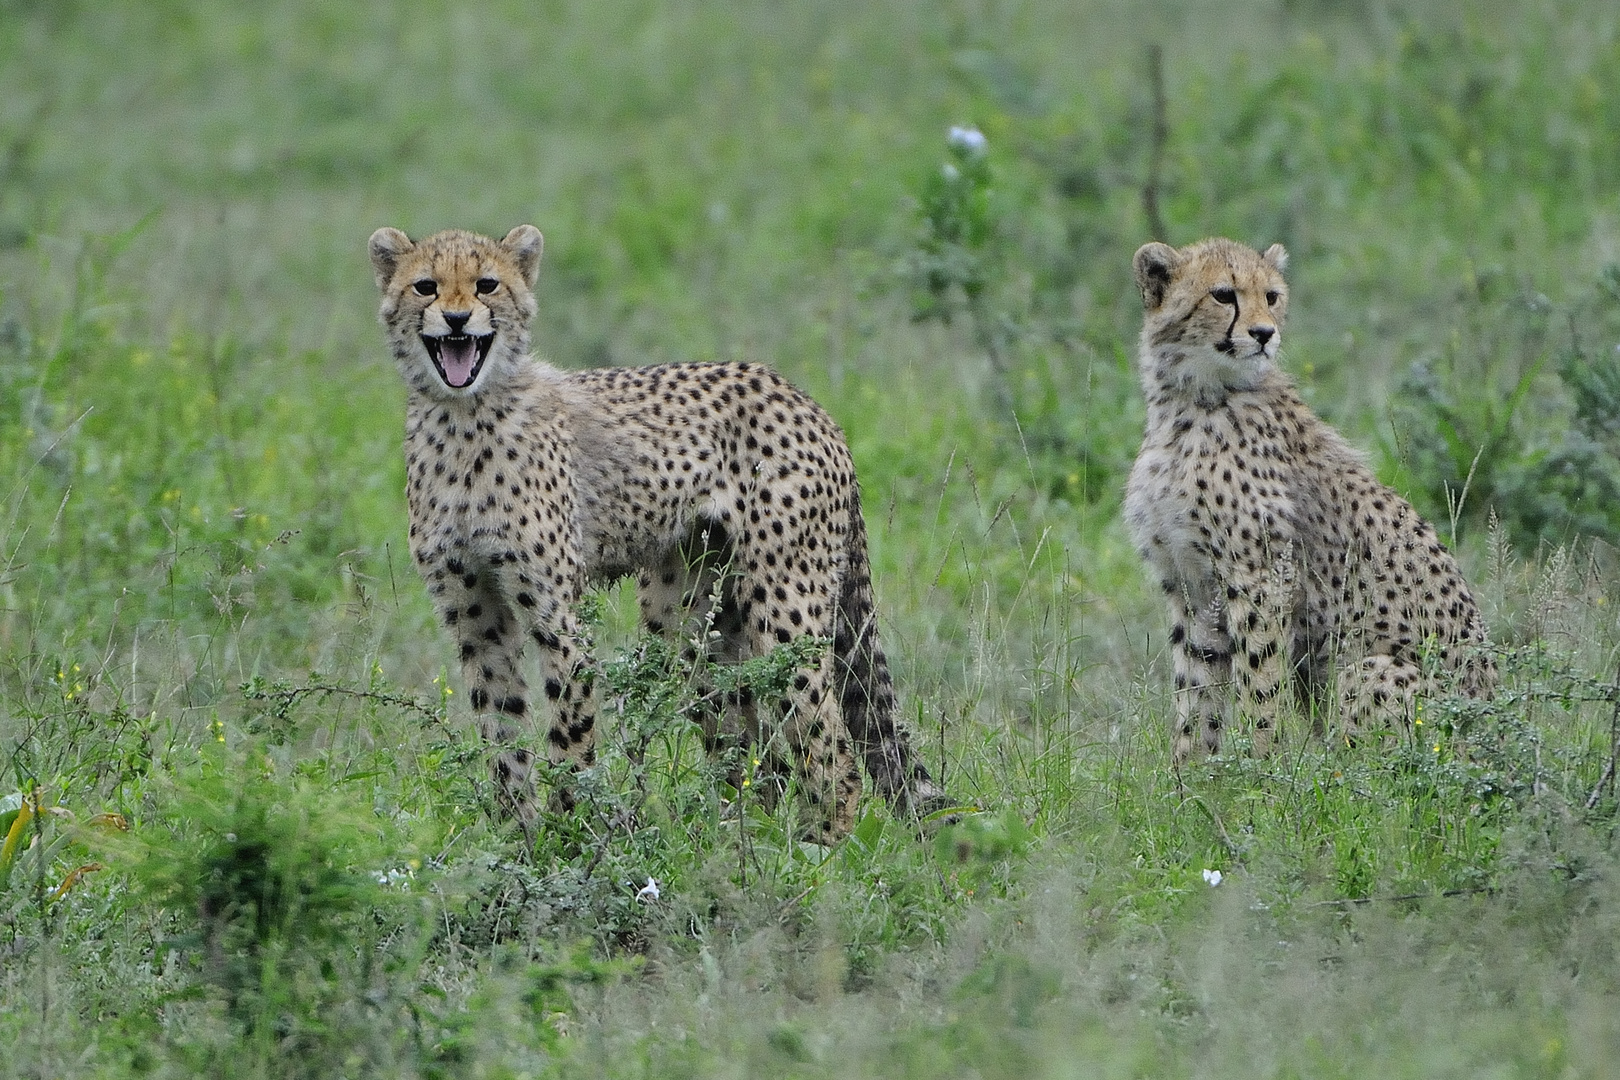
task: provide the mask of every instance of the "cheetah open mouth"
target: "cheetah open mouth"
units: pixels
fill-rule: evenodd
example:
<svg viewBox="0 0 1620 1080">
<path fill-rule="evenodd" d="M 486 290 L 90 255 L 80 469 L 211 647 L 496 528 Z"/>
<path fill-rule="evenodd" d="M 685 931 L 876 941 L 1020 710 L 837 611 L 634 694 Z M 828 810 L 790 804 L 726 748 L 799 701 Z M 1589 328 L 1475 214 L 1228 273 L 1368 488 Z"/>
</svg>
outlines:
<svg viewBox="0 0 1620 1080">
<path fill-rule="evenodd" d="M 422 335 L 422 340 L 438 372 L 445 383 L 452 388 L 465 388 L 473 383 L 487 358 L 494 339 L 494 333 L 479 336 L 462 333 L 439 336 Z"/>
</svg>

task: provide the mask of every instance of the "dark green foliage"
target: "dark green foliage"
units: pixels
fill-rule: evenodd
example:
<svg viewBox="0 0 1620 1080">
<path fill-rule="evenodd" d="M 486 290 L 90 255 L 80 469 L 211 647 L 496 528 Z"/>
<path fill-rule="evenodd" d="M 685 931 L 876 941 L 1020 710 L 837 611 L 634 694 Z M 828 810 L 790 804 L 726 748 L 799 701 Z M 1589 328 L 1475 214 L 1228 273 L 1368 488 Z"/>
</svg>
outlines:
<svg viewBox="0 0 1620 1080">
<path fill-rule="evenodd" d="M 1427 511 L 1478 526 L 1494 514 L 1517 544 L 1528 551 L 1544 540 L 1562 544 L 1582 535 L 1620 542 L 1620 437 L 1615 430 L 1620 408 L 1620 301 L 1615 293 L 1611 266 L 1564 311 L 1554 311 L 1546 297 L 1531 294 L 1493 302 L 1487 291 L 1476 326 L 1488 329 L 1483 336 L 1455 340 L 1442 356 L 1413 364 L 1400 383 L 1393 412 L 1396 456 Z"/>
</svg>

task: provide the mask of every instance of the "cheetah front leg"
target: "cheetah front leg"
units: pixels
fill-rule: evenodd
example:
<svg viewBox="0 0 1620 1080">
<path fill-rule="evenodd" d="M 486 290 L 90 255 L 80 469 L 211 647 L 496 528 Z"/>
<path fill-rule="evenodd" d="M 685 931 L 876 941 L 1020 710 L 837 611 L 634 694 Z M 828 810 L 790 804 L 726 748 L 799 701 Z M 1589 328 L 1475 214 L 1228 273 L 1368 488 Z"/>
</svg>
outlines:
<svg viewBox="0 0 1620 1080">
<path fill-rule="evenodd" d="M 548 759 L 552 764 L 586 768 L 594 763 L 596 708 L 594 696 L 594 666 L 577 627 L 577 621 L 571 607 L 561 607 L 553 618 L 536 624 L 531 632 L 538 645 L 543 688 L 554 709 L 548 736 Z M 573 806 L 571 794 L 559 790 L 559 803 L 565 808 Z"/>
<path fill-rule="evenodd" d="M 1289 623 L 1296 601 L 1296 577 L 1289 545 L 1265 575 L 1250 575 L 1230 583 L 1227 593 L 1227 624 L 1232 643 L 1232 669 L 1237 707 L 1253 721 L 1251 752 L 1256 757 L 1265 757 L 1280 734 L 1279 727 L 1288 657 L 1284 645 L 1290 636 Z"/>
<path fill-rule="evenodd" d="M 580 768 L 594 763 L 595 720 L 594 669 L 571 606 L 562 598 L 543 588 L 539 580 L 509 557 L 486 575 L 491 581 L 490 596 L 503 598 L 488 605 L 498 616 L 486 619 L 476 638 L 488 649 L 498 649 L 511 657 L 511 675 L 484 695 L 474 686 L 473 707 L 492 709 L 498 718 L 527 716 L 529 704 L 517 663 L 529 638 L 539 645 L 539 666 L 543 690 L 554 710 L 547 736 L 547 759 L 553 764 Z M 530 835 L 537 815 L 532 774 L 533 754 L 526 749 L 503 750 L 495 760 L 496 777 L 504 797 Z M 562 811 L 574 807 L 574 795 L 565 781 L 553 790 L 553 804 Z M 515 735 L 513 727 L 502 718 L 489 727 L 487 737 L 509 742 Z M 504 668 L 488 664 L 477 667 L 476 676 L 488 680 L 492 666 L 498 678 Z"/>
<path fill-rule="evenodd" d="M 1197 606 L 1184 597 L 1181 603 L 1173 603 L 1171 640 L 1174 665 L 1175 706 L 1173 762 L 1178 768 L 1193 754 L 1195 733 L 1202 732 L 1204 747 L 1211 752 L 1219 751 L 1222 731 L 1230 712 L 1229 687 L 1231 676 L 1232 644 L 1226 629 L 1224 607 L 1218 600 Z"/>
<path fill-rule="evenodd" d="M 492 572 L 478 573 L 452 561 L 447 575 L 435 583 L 434 593 L 443 621 L 457 641 L 462 672 L 481 737 L 492 750 L 491 768 L 499 811 L 517 821 L 531 841 L 537 815 L 532 778 L 533 753 L 516 745 L 520 732 L 519 722 L 528 712 L 527 688 L 520 667 L 525 641 L 520 624 L 503 597 Z"/>
<path fill-rule="evenodd" d="M 1228 619 L 1231 626 L 1232 652 L 1231 666 L 1237 710 L 1253 724 L 1251 751 L 1254 757 L 1266 757 L 1279 733 L 1280 702 L 1285 662 L 1282 646 L 1283 634 L 1264 603 L 1255 603 L 1246 595 L 1229 603 Z"/>
</svg>

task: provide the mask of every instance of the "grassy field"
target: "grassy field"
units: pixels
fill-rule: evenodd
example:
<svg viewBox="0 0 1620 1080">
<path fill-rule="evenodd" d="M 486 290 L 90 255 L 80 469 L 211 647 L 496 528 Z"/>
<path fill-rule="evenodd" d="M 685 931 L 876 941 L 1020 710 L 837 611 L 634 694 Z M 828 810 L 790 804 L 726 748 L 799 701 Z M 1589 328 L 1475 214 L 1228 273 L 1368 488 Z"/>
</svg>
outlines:
<svg viewBox="0 0 1620 1080">
<path fill-rule="evenodd" d="M 0 0 L 0 817 L 18 825 L 0 856 L 0 1076 L 1610 1077 L 1620 1056 L 1620 854 L 1614 769 L 1620 682 L 1620 12 L 1599 0 L 1445 3 L 963 2 L 327 4 Z M 374 227 L 507 229 L 526 220 L 546 232 L 537 347 L 562 367 L 735 358 L 769 361 L 819 398 L 847 430 L 862 480 L 885 637 L 908 717 L 931 765 L 975 813 L 922 839 L 874 802 L 853 837 L 832 850 L 797 842 L 793 820 L 725 787 L 678 712 L 693 674 L 636 634 L 623 588 L 590 597 L 610 727 L 580 815 L 549 820 L 534 855 L 489 820 L 490 788 L 447 642 L 404 553 L 402 387 L 384 351 L 364 242 Z M 1305 392 L 1455 544 L 1485 606 L 1506 678 L 1496 703 L 1427 702 L 1423 729 L 1349 748 L 1294 732 L 1281 753 L 1169 771 L 1167 626 L 1117 515 L 1144 414 L 1132 367 L 1139 313 L 1129 256 L 1157 231 L 1174 244 L 1213 234 L 1290 247 L 1293 300 L 1284 358 Z M 971 161 L 946 145 L 951 125 L 980 128 L 989 152 Z"/>
</svg>

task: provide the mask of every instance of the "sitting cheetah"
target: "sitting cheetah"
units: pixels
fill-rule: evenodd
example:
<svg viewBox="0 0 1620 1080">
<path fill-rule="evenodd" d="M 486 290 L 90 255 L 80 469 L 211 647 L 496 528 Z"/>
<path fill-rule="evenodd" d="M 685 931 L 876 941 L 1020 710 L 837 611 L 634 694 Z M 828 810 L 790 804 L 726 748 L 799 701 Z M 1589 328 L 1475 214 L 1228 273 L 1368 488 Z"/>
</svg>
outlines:
<svg viewBox="0 0 1620 1080">
<path fill-rule="evenodd" d="M 1133 257 L 1145 309 L 1139 371 L 1148 403 L 1145 437 L 1128 483 L 1124 515 L 1140 553 L 1159 579 L 1171 606 L 1175 682 L 1174 759 L 1178 765 L 1193 752 L 1196 728 L 1209 751 L 1217 750 L 1230 715 L 1225 686 L 1234 682 L 1240 707 L 1254 719 L 1254 753 L 1265 754 L 1275 734 L 1278 698 L 1288 672 L 1304 704 L 1318 703 L 1331 666 L 1336 667 L 1339 710 L 1347 734 L 1354 735 L 1380 715 L 1413 718 L 1415 696 L 1435 690 L 1435 672 L 1446 671 L 1469 697 L 1489 696 L 1496 679 L 1479 610 L 1452 556 L 1408 503 L 1376 480 L 1360 455 L 1309 410 L 1275 362 L 1287 301 L 1285 249 L 1275 244 L 1262 254 L 1226 239 L 1209 239 L 1178 250 L 1161 243 L 1146 244 Z"/>
<path fill-rule="evenodd" d="M 642 618 L 654 632 L 679 633 L 712 618 L 712 655 L 729 661 L 757 656 L 802 634 L 831 638 L 833 649 L 816 668 L 801 672 L 784 705 L 784 744 L 813 814 L 813 836 L 832 841 L 851 829 L 861 782 L 854 755 L 858 752 L 876 786 L 900 810 L 925 813 L 946 802 L 895 720 L 893 685 L 877 635 L 857 481 L 842 431 L 822 409 L 768 368 L 744 363 L 712 363 L 564 373 L 529 356 L 529 329 L 543 241 L 539 230 L 524 224 L 499 241 L 463 231 L 443 231 L 416 243 L 395 228 L 378 229 L 368 243 L 390 347 L 408 387 L 406 440 L 410 552 L 458 649 L 483 738 L 497 747 L 493 765 L 500 805 L 531 834 L 536 817 L 529 751 L 515 745 L 530 704 L 520 663 L 528 638 L 537 642 L 544 692 L 556 707 L 547 742 L 551 762 L 589 765 L 594 743 L 593 675 L 572 607 L 587 584 L 637 573 Z M 750 700 L 732 701 L 727 732 L 762 741 Z M 703 717 L 711 748 L 721 732 L 719 717 Z M 763 738 L 767 769 L 781 764 Z"/>
</svg>

